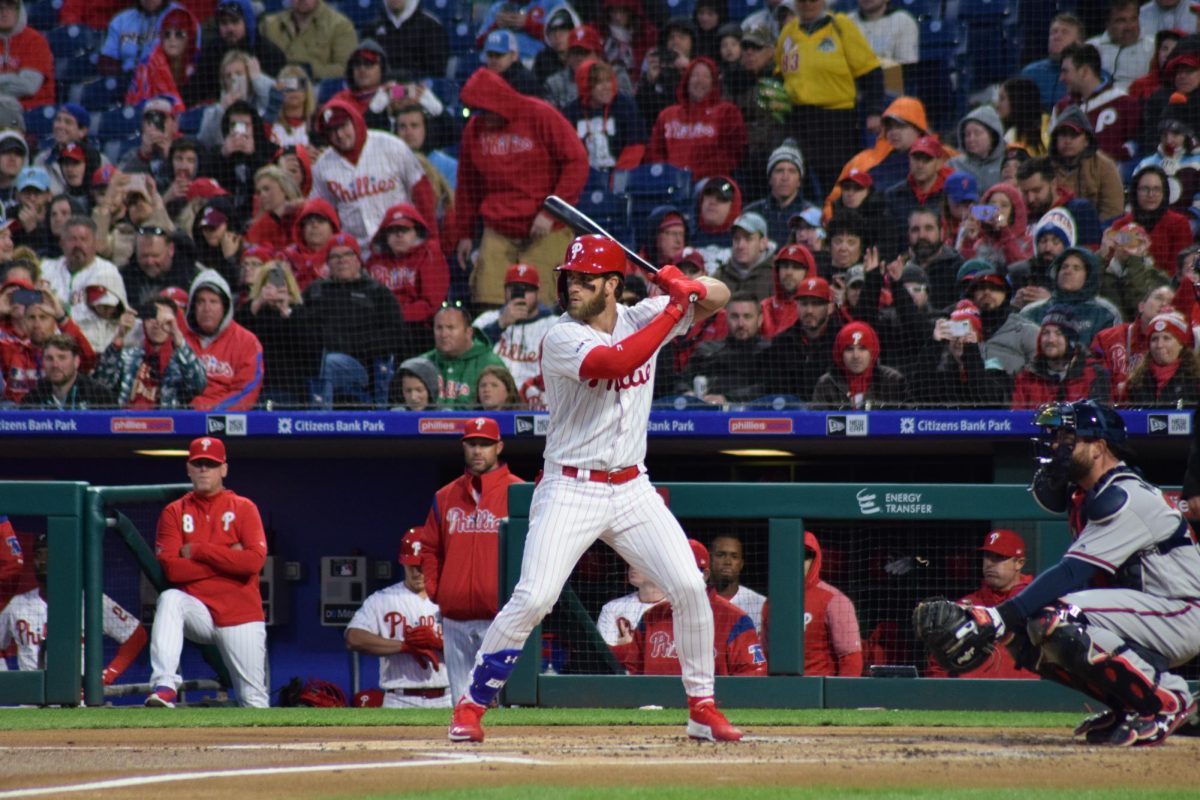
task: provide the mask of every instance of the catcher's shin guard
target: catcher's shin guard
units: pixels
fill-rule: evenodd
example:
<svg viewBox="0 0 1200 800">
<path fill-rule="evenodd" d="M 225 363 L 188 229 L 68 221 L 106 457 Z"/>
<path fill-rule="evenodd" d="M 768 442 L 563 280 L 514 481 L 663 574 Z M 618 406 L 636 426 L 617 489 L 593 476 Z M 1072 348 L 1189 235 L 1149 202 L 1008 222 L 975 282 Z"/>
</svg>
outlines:
<svg viewBox="0 0 1200 800">
<path fill-rule="evenodd" d="M 1081 613 L 1075 607 L 1051 607 L 1028 620 L 1027 630 L 1031 643 L 1041 648 L 1038 672 L 1046 677 L 1082 691 L 1119 711 L 1132 711 L 1142 715 L 1153 715 L 1165 709 L 1172 709 L 1179 703 L 1173 694 L 1148 677 L 1129 657 L 1145 663 L 1158 674 L 1154 658 L 1145 658 L 1127 644 L 1110 653 L 1099 648 L 1088 634 Z"/>
</svg>

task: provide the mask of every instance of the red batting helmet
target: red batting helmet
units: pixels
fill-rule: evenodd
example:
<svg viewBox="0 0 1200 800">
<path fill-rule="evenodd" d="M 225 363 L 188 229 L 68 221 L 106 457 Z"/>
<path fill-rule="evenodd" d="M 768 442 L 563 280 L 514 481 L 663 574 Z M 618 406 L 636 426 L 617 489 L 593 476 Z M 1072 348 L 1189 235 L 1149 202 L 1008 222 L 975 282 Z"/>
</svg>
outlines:
<svg viewBox="0 0 1200 800">
<path fill-rule="evenodd" d="M 565 309 L 567 305 L 566 294 L 566 272 L 579 272 L 592 275 L 616 274 L 623 277 L 626 271 L 626 257 L 624 249 L 611 238 L 595 234 L 577 236 L 568 247 L 564 262 L 555 269 L 558 273 L 558 289 L 560 305 Z"/>
</svg>

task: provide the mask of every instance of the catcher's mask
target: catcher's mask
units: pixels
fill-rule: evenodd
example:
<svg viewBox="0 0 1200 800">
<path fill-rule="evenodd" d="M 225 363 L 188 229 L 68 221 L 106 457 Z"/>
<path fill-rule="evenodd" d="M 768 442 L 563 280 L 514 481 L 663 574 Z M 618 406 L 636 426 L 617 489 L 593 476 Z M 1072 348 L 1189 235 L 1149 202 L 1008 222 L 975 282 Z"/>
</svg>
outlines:
<svg viewBox="0 0 1200 800">
<path fill-rule="evenodd" d="M 1104 440 L 1119 458 L 1125 451 L 1126 431 L 1123 419 L 1110 407 L 1089 399 L 1072 402 L 1055 402 L 1042 405 L 1038 410 L 1033 420 L 1039 431 L 1034 440 L 1038 464 L 1045 466 L 1054 464 L 1065 459 L 1068 463 L 1077 439 Z"/>
</svg>

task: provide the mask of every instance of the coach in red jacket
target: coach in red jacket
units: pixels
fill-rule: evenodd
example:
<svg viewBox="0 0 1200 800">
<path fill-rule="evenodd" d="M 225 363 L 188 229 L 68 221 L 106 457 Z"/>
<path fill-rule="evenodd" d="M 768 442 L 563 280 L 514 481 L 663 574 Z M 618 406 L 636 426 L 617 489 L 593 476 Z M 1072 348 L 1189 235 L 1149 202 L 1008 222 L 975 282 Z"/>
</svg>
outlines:
<svg viewBox="0 0 1200 800">
<path fill-rule="evenodd" d="M 978 549 L 982 555 L 983 582 L 979 589 L 959 599 L 959 603 L 993 608 L 1021 592 L 1032 580 L 1033 576 L 1023 573 L 1026 557 L 1025 542 L 1016 532 L 1005 529 L 997 529 L 989 532 Z M 987 661 L 975 669 L 955 676 L 962 678 L 993 678 L 1038 679 L 1039 675 L 1017 667 L 1009 651 L 1003 647 L 997 647 Z M 949 677 L 948 673 L 931 658 L 926 673 L 926 677 Z"/>
<path fill-rule="evenodd" d="M 192 399 L 192 407 L 199 410 L 245 410 L 253 407 L 261 390 L 263 374 L 263 353 L 261 344 L 255 335 L 233 320 L 234 309 L 233 296 L 225 279 L 214 270 L 203 270 L 197 275 L 190 289 L 187 309 L 185 338 L 204 366 L 208 383 L 204 391 Z"/>
<path fill-rule="evenodd" d="M 695 179 L 735 173 L 746 149 L 747 135 L 741 111 L 736 104 L 722 99 L 718 69 L 710 58 L 701 57 L 693 60 L 684 72 L 676 91 L 677 102 L 663 110 L 657 118 L 643 159 L 644 163 L 666 163 L 691 170 Z"/>
<path fill-rule="evenodd" d="M 200 644 L 215 644 L 230 672 L 240 706 L 267 708 L 269 700 L 266 684 L 266 630 L 258 577 L 267 554 L 264 530 L 256 504 L 223 487 L 228 471 L 223 441 L 205 436 L 190 443 L 186 473 L 194 489 L 166 507 L 159 519 L 155 544 L 156 556 L 173 588 L 162 592 L 157 603 L 151 641 L 152 691 L 145 705 L 173 708 L 181 678 L 178 672 L 184 637 Z"/>
<path fill-rule="evenodd" d="M 522 96 L 499 75 L 485 68 L 473 73 L 460 92 L 462 103 L 474 110 L 461 138 L 454 217 L 447 238 L 456 244 L 456 257 L 462 269 L 471 271 L 472 297 L 477 304 L 497 308 L 505 302 L 504 277 L 509 264 L 526 263 L 537 267 L 540 277 L 540 300 L 549 306 L 557 302 L 554 269 L 561 262 L 574 234 L 542 211 L 542 201 L 553 193 L 575 204 L 586 182 L 589 168 L 587 153 L 575 130 L 554 107 L 539 99 Z M 469 262 L 476 222 L 482 220 L 478 257 L 472 270 Z"/>
<path fill-rule="evenodd" d="M 457 700 L 467 691 L 476 655 L 484 634 L 498 610 L 498 530 L 500 521 L 508 516 L 508 486 L 524 482 L 499 461 L 503 446 L 496 421 L 485 416 L 466 421 L 462 441 L 466 467 L 463 475 L 438 490 L 426 521 L 417 531 L 427 594 L 441 609 L 443 619 L 444 649 L 452 696 Z"/>
</svg>

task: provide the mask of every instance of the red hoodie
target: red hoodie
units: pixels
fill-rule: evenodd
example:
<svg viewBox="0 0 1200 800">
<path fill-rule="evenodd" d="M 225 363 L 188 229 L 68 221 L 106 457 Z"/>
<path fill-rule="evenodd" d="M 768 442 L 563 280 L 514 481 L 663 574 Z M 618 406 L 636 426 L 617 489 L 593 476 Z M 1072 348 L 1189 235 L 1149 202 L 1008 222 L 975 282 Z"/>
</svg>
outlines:
<svg viewBox="0 0 1200 800">
<path fill-rule="evenodd" d="M 285 248 L 284 253 L 288 259 L 301 292 L 310 284 L 319 279 L 328 277 L 328 268 L 322 255 L 323 249 L 314 251 L 305 244 L 302 234 L 302 223 L 304 218 L 315 214 L 326 218 L 331 222 L 334 234 L 341 232 L 341 224 L 337 213 L 331 204 L 320 198 L 314 198 L 306 201 L 294 218 L 294 226 L 292 236 L 292 243 Z"/>
<path fill-rule="evenodd" d="M 448 295 L 450 279 L 447 263 L 437 241 L 427 238 L 428 228 L 424 219 L 413 205 L 402 203 L 388 209 L 379 230 L 372 241 L 372 252 L 366 263 L 366 269 L 373 278 L 391 290 L 400 305 L 406 322 L 429 323 Z M 386 229 L 402 223 L 414 225 L 421 231 L 422 241 L 411 250 L 402 254 L 393 254 L 387 244 Z"/>
<path fill-rule="evenodd" d="M 1008 225 L 1000 229 L 998 233 L 994 227 L 981 223 L 979 227 L 979 234 L 974 237 L 965 237 L 957 249 L 964 260 L 973 258 L 989 249 L 1003 258 L 1004 263 L 1009 264 L 1032 258 L 1034 251 L 1032 237 L 1028 229 L 1028 215 L 1022 195 L 1015 187 L 1005 184 L 997 184 L 984 191 L 980 203 L 987 205 L 996 194 L 1003 194 L 1012 206 L 1012 217 Z"/>
<path fill-rule="evenodd" d="M 430 599 L 437 603 L 445 618 L 462 621 L 493 618 L 498 611 L 498 530 L 500 521 L 508 516 L 508 486 L 524 481 L 511 473 L 506 464 L 499 464 L 496 468 L 477 477 L 468 472 L 438 490 L 425 524 L 416 531 L 421 544 L 422 569 Z"/>
<path fill-rule="evenodd" d="M 805 578 L 804 601 L 804 676 L 829 676 L 860 677 L 863 669 L 862 646 L 857 618 L 853 604 L 841 591 L 820 579 L 822 552 L 818 541 L 813 533 L 805 530 L 805 547 L 816 554 Z M 763 637 L 769 648 L 769 600 L 763 606 Z"/>
<path fill-rule="evenodd" d="M 956 676 L 962 678 L 985 678 L 1038 679 L 1039 675 L 1017 667 L 1007 648 L 998 645 L 992 654 L 981 666 Z M 994 607 L 1021 592 L 1032 580 L 1034 576 L 1022 574 L 1016 585 L 1006 592 L 998 592 L 983 583 L 978 590 L 961 598 L 956 602 L 977 606 Z M 931 658 L 925 674 L 928 677 L 951 677 L 948 673 Z"/>
<path fill-rule="evenodd" d="M 777 267 L 774 271 L 774 293 L 761 301 L 762 319 L 760 333 L 765 339 L 770 339 L 792 327 L 798 319 L 798 306 L 795 295 L 799 285 L 790 292 L 785 291 L 780 281 Z M 807 270 L 804 276 L 817 275 L 817 269 L 815 260 L 808 248 L 802 244 L 796 243 L 787 246 L 775 257 L 776 261 L 785 260 L 799 261 L 806 264 Z"/>
<path fill-rule="evenodd" d="M 466 124 L 461 141 L 451 242 L 474 238 L 476 221 L 481 219 L 484 225 L 509 238 L 526 239 L 546 196 L 553 194 L 575 204 L 587 180 L 589 168 L 587 152 L 571 124 L 552 106 L 542 100 L 521 95 L 496 73 L 480 68 L 468 80 L 459 94 L 464 105 L 494 113 L 506 121 L 499 127 L 491 127 L 491 121 L 476 113 Z"/>
<path fill-rule="evenodd" d="M 13 332 L 12 328 L 4 327 L 0 329 L 0 368 L 4 385 L 3 398 L 19 405 L 24 395 L 31 391 L 43 375 L 42 362 L 42 348 Z M 97 362 L 97 357 L 91 344 L 75 322 L 68 318 L 59 328 L 60 332 L 69 336 L 77 342 L 81 351 L 80 372 L 90 374 Z"/>
<path fill-rule="evenodd" d="M 133 106 L 157 96 L 169 96 L 175 99 L 178 107 L 182 109 L 182 86 L 177 83 L 169 61 L 160 41 L 153 49 L 149 57 L 135 68 L 133 80 L 125 99 L 125 105 Z M 194 76 L 196 56 L 199 51 L 201 27 L 195 16 L 185 8 L 179 7 L 169 11 L 159 20 L 158 29 L 186 25 L 189 32 L 189 49 L 183 54 L 185 83 Z"/>
<path fill-rule="evenodd" d="M 18 1 L 18 19 L 10 34 L 0 36 L 0 73 L 15 73 L 25 70 L 33 70 L 42 73 L 44 81 L 36 93 L 19 99 L 24 110 L 28 110 L 47 105 L 53 105 L 56 101 L 54 58 L 46 38 L 43 34 L 28 26 L 25 6 Z"/>
<path fill-rule="evenodd" d="M 658 115 L 642 163 L 666 163 L 691 170 L 695 178 L 734 173 L 741 161 L 747 144 L 747 135 L 741 112 L 734 103 L 722 99 L 719 73 L 714 62 L 705 56 L 692 60 L 682 76 L 676 91 L 677 103 L 666 108 Z M 700 66 L 706 66 L 712 77 L 711 88 L 701 101 L 695 103 L 689 98 L 688 85 L 692 73 Z"/>
</svg>

